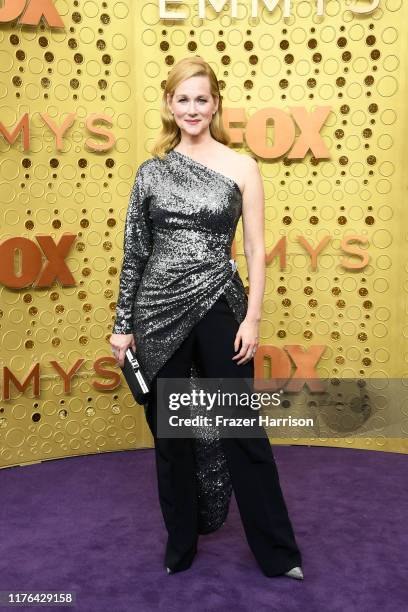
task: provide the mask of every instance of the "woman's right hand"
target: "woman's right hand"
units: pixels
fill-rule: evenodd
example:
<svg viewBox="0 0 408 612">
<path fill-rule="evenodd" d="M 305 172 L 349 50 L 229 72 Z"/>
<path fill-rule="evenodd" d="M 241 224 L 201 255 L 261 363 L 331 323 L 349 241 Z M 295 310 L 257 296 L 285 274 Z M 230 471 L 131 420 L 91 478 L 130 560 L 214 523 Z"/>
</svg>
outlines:
<svg viewBox="0 0 408 612">
<path fill-rule="evenodd" d="M 129 334 L 112 334 L 109 340 L 111 345 L 113 354 L 118 364 L 122 367 L 124 366 L 124 362 L 125 352 L 130 345 L 134 352 L 136 351 L 136 346 L 134 337 L 132 333 Z"/>
</svg>

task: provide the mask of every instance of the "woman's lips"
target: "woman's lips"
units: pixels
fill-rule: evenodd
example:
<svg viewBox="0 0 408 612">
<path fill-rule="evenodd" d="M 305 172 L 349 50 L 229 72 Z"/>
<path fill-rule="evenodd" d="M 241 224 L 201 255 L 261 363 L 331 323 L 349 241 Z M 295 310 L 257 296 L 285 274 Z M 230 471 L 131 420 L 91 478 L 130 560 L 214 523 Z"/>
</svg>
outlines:
<svg viewBox="0 0 408 612">
<path fill-rule="evenodd" d="M 201 120 L 186 120 L 187 123 L 195 124 L 199 122 Z"/>
</svg>

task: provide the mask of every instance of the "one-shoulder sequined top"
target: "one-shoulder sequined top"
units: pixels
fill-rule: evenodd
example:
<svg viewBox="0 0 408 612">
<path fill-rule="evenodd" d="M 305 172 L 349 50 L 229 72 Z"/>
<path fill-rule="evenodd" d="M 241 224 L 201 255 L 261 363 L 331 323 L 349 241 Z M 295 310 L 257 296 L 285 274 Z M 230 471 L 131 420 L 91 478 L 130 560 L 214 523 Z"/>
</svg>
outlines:
<svg viewBox="0 0 408 612">
<path fill-rule="evenodd" d="M 153 157 L 143 162 L 138 168 L 129 201 L 125 224 L 124 241 L 124 252 L 113 333 L 133 333 L 136 341 L 137 356 L 150 384 L 160 369 L 188 335 L 192 328 L 224 293 L 237 321 L 241 323 L 246 314 L 248 299 L 235 262 L 231 257 L 231 248 L 237 224 L 242 213 L 242 195 L 238 185 L 233 179 L 175 150 L 170 150 L 164 158 Z M 231 484 L 224 454 L 216 431 L 209 432 L 207 427 L 196 439 L 199 491 L 200 533 L 208 533 L 218 528 L 226 519 L 231 493 Z M 198 364 L 193 362 L 191 369 L 191 383 L 200 373 Z"/>
</svg>

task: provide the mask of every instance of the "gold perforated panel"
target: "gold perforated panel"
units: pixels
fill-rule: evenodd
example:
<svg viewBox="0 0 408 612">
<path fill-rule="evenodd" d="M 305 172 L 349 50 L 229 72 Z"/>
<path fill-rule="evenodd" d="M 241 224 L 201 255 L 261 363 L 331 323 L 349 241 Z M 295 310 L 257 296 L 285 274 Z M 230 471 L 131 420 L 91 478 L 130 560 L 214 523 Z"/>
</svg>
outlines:
<svg viewBox="0 0 408 612">
<path fill-rule="evenodd" d="M 259 161 L 266 192 L 266 246 L 269 253 L 283 235 L 287 241 L 286 269 L 280 270 L 277 257 L 269 263 L 260 342 L 284 350 L 286 345 L 327 345 L 317 367 L 320 376 L 390 378 L 407 375 L 407 311 L 408 269 L 406 259 L 405 144 L 407 129 L 405 117 L 407 48 L 402 33 L 408 10 L 400 0 L 383 1 L 373 15 L 354 15 L 349 9 L 350 2 L 327 1 L 325 17 L 316 17 L 315 2 L 294 2 L 291 17 L 284 20 L 280 6 L 270 14 L 263 8 L 258 19 L 250 18 L 250 2 L 239 2 L 237 19 L 230 18 L 228 4 L 219 16 L 208 6 L 206 20 L 199 19 L 195 2 L 182 5 L 189 18 L 183 22 L 159 20 L 158 3 L 149 1 L 93 2 L 56 2 L 65 30 L 20 25 L 17 21 L 0 25 L 1 121 L 10 133 L 25 113 L 29 115 L 30 149 L 24 152 L 21 134 L 13 145 L 1 138 L 0 174 L 2 242 L 15 237 L 27 239 L 16 269 L 40 256 L 46 259 L 36 236 L 50 236 L 56 244 L 65 233 L 76 237 L 65 260 L 77 284 L 63 287 L 57 279 L 48 287 L 1 288 L 1 361 L 21 384 L 37 363 L 38 396 L 34 396 L 34 383 L 21 390 L 10 381 L 10 399 L 5 399 L 4 371 L 0 412 L 0 466 L 71 455 L 152 445 L 141 407 L 135 407 L 125 384 L 113 390 L 119 370 L 111 364 L 109 341 L 122 255 L 123 227 L 129 193 L 137 164 L 147 157 L 160 125 L 159 104 L 167 72 L 176 61 L 187 55 L 201 54 L 213 66 L 221 86 L 224 108 L 244 108 L 247 118 L 266 106 L 278 108 L 290 115 L 290 107 L 303 106 L 310 112 L 318 106 L 333 106 L 321 133 L 332 158 L 317 161 L 309 151 L 303 160 L 277 159 Z M 366 237 L 370 261 L 363 271 L 343 269 L 341 241 L 352 234 Z M 383 438 L 379 436 L 365 440 L 343 439 L 309 442 L 389 450 L 408 450 L 405 442 Z M 98 152 L 86 142 L 106 143 L 107 138 L 90 133 L 85 124 L 94 112 L 112 118 L 112 124 L 97 124 L 116 139 L 113 148 Z M 315 248 L 326 235 L 332 237 L 318 258 L 317 270 L 312 271 L 309 257 L 297 238 L 300 234 Z M 39 113 L 45 113 L 59 127 L 71 112 L 75 119 L 62 138 L 62 150 L 57 150 L 55 135 Z M 237 258 L 243 280 L 247 276 L 240 223 L 236 239 Z M 65 387 L 61 371 L 68 373 L 76 363 L 77 370 Z M 273 127 L 266 134 L 268 144 L 273 142 Z"/>
</svg>

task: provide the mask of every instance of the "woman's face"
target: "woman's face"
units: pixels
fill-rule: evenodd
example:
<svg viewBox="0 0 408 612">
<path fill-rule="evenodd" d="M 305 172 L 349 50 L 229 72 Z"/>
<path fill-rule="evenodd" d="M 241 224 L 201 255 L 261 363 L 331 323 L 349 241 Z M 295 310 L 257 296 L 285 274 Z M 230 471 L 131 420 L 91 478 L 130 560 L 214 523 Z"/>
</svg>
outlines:
<svg viewBox="0 0 408 612">
<path fill-rule="evenodd" d="M 193 136 L 207 130 L 215 112 L 218 107 L 218 99 L 213 99 L 210 89 L 210 83 L 207 76 L 194 76 L 180 83 L 175 90 L 172 98 L 168 94 L 167 101 L 170 109 L 174 114 L 174 118 L 181 131 Z"/>
</svg>

